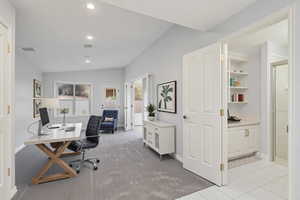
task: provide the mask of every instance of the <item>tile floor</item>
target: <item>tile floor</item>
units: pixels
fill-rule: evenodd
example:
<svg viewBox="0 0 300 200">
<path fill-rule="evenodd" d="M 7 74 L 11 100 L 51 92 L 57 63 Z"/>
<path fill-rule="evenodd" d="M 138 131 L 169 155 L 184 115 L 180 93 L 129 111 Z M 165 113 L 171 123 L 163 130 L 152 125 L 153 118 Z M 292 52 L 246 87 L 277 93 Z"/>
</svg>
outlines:
<svg viewBox="0 0 300 200">
<path fill-rule="evenodd" d="M 254 162 L 234 168 L 229 170 L 229 182 L 228 186 L 222 187 L 213 186 L 206 189 L 178 199 L 176 200 L 288 200 L 288 170 L 286 166 L 281 165 L 269 162 L 263 160 L 259 160 L 261 161 Z"/>
</svg>

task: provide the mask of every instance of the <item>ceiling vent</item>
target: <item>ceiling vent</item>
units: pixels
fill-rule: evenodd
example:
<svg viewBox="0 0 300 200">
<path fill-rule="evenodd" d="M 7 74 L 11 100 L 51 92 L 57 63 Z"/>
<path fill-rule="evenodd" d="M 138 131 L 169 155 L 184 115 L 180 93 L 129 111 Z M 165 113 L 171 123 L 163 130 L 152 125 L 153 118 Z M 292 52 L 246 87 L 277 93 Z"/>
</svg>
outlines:
<svg viewBox="0 0 300 200">
<path fill-rule="evenodd" d="M 31 47 L 23 47 L 22 50 L 26 52 L 35 52 L 35 49 Z"/>
<path fill-rule="evenodd" d="M 91 44 L 84 44 L 84 48 L 92 48 L 94 46 Z"/>
</svg>

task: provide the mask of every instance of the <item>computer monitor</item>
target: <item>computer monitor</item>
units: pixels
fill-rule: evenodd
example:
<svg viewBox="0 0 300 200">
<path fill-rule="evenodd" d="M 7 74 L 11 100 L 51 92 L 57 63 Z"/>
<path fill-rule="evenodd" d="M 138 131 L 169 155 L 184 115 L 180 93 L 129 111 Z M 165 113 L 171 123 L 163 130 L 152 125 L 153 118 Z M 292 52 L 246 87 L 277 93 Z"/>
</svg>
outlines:
<svg viewBox="0 0 300 200">
<path fill-rule="evenodd" d="M 48 113 L 47 108 L 40 108 L 39 110 L 40 114 L 40 118 L 41 120 L 42 126 L 44 126 L 50 123 L 49 117 Z"/>
</svg>

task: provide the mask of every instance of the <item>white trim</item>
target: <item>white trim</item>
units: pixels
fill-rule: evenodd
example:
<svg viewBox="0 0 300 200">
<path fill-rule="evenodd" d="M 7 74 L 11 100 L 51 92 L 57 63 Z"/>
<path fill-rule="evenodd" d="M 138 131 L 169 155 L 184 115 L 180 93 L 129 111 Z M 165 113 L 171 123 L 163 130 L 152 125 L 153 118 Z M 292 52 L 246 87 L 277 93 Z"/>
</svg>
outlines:
<svg viewBox="0 0 300 200">
<path fill-rule="evenodd" d="M 267 154 L 260 152 L 256 152 L 255 156 L 263 160 L 268 161 L 269 161 L 268 156 Z"/>
<path fill-rule="evenodd" d="M 177 154 L 174 154 L 174 158 L 178 161 L 182 163 L 183 163 L 183 159 L 181 155 Z"/>
<path fill-rule="evenodd" d="M 296 92 L 295 90 L 296 86 L 295 67 L 295 60 L 296 56 L 295 47 L 295 36 L 296 38 L 295 31 L 295 20 L 296 8 L 296 4 L 294 3 L 289 10 L 289 51 L 289 92 L 289 124 L 288 122 L 289 130 L 289 142 L 288 140 L 289 146 L 288 153 L 289 159 L 288 157 L 289 163 L 288 162 L 289 172 L 289 200 L 296 200 L 296 190 L 297 192 L 296 183 L 296 176 L 295 178 L 297 168 L 296 167 L 296 160 L 298 156 L 297 152 L 296 151 L 296 135 L 295 135 L 298 131 L 295 130 L 295 124 L 297 123 L 295 119 L 295 102 L 296 104 L 295 97 Z"/>
<path fill-rule="evenodd" d="M 229 55 L 228 44 L 226 43 L 221 43 L 221 47 L 220 54 L 221 52 L 221 57 L 223 57 L 223 61 L 221 58 L 221 63 L 222 71 L 221 69 L 222 76 L 221 85 L 222 83 L 222 88 L 221 90 L 223 95 L 221 96 L 223 112 L 227 113 L 228 107 L 228 86 L 229 88 L 228 79 L 228 63 Z M 224 114 L 224 115 L 221 120 L 221 141 L 221 151 L 222 149 L 221 158 L 222 156 L 221 161 L 224 166 L 224 170 L 222 172 L 222 178 L 221 185 L 225 185 L 228 184 L 228 123 L 227 114 Z"/>
<path fill-rule="evenodd" d="M 9 194 L 11 199 L 14 197 L 17 192 L 17 187 L 15 186 L 14 185 L 12 189 L 11 187 L 10 193 L 11 194 Z"/>
<path fill-rule="evenodd" d="M 15 149 L 15 154 L 16 154 L 22 150 L 24 147 L 25 149 L 25 145 L 23 144 L 21 145 Z"/>
</svg>

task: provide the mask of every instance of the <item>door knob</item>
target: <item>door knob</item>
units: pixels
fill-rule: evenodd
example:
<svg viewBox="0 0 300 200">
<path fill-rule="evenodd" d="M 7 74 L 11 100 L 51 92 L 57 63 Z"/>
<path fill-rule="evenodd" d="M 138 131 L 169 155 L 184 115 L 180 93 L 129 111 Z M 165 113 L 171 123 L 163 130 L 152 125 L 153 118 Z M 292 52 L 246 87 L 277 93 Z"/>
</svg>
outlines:
<svg viewBox="0 0 300 200">
<path fill-rule="evenodd" d="M 183 115 L 183 119 L 187 119 L 187 116 L 185 115 Z"/>
</svg>

